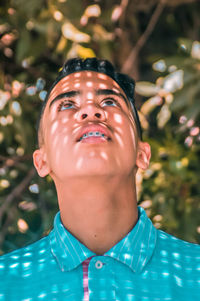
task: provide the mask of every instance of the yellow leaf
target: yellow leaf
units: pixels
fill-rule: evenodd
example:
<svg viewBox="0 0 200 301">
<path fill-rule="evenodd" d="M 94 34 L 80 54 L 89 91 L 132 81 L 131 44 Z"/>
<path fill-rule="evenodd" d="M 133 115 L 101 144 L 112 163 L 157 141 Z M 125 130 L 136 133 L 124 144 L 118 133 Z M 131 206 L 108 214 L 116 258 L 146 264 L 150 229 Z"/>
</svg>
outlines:
<svg viewBox="0 0 200 301">
<path fill-rule="evenodd" d="M 91 48 L 87 48 L 80 45 L 78 45 L 77 44 L 76 49 L 78 56 L 84 59 L 88 58 L 89 57 L 95 57 L 95 53 L 94 52 Z"/>
</svg>

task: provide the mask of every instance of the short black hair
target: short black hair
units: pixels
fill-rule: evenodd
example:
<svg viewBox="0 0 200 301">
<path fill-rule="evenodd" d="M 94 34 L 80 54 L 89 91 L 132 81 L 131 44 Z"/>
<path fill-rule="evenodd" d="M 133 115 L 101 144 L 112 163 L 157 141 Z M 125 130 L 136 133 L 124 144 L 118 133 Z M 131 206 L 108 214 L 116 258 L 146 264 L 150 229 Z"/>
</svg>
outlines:
<svg viewBox="0 0 200 301">
<path fill-rule="evenodd" d="M 135 106 L 134 92 L 135 88 L 135 83 L 133 79 L 127 75 L 116 71 L 113 65 L 107 60 L 102 59 L 98 59 L 93 57 L 93 58 L 82 59 L 80 58 L 73 58 L 66 61 L 63 66 L 59 72 L 57 77 L 49 89 L 41 108 L 37 125 L 37 131 L 38 147 L 40 144 L 40 126 L 42 117 L 49 97 L 52 90 L 61 79 L 68 75 L 72 73 L 84 71 L 89 70 L 87 71 L 92 71 L 105 74 L 110 77 L 119 84 L 119 85 L 125 93 L 130 103 L 136 124 L 139 137 L 142 141 L 142 131 L 140 122 L 137 110 Z"/>
</svg>

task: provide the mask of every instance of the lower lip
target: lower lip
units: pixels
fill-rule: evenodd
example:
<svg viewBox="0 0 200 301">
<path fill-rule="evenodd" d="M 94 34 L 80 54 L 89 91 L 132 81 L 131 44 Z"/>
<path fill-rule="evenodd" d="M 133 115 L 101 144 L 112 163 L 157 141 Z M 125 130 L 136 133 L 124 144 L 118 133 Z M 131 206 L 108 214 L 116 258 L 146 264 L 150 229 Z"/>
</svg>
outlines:
<svg viewBox="0 0 200 301">
<path fill-rule="evenodd" d="M 96 143 L 100 143 L 107 142 L 107 139 L 102 137 L 93 137 L 95 136 L 92 137 L 84 138 L 79 142 L 84 143 L 90 143 L 88 144 Z"/>
</svg>

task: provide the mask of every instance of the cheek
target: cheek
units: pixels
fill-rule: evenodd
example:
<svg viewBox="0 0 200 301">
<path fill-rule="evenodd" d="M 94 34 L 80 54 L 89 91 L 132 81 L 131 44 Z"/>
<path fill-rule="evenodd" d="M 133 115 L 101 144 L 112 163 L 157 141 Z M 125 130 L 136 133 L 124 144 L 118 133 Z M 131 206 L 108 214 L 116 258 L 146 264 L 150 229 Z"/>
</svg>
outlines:
<svg viewBox="0 0 200 301">
<path fill-rule="evenodd" d="M 58 149 L 58 147 L 61 143 L 63 148 L 69 141 L 70 131 L 70 125 L 69 118 L 63 114 L 63 116 L 60 116 L 60 117 L 53 120 L 52 121 L 53 117 L 51 120 L 50 119 L 46 127 L 46 129 L 44 129 L 44 134 L 45 132 L 44 138 L 45 142 L 48 146 L 50 148 L 55 152 L 55 149 Z"/>
<path fill-rule="evenodd" d="M 113 116 L 113 118 L 116 123 L 116 124 L 121 125 L 123 121 L 122 120 L 122 116 L 120 114 L 116 113 L 114 113 Z"/>
<path fill-rule="evenodd" d="M 64 112 L 58 115 L 58 113 L 55 117 L 53 113 L 50 119 L 48 126 L 49 130 L 47 131 L 49 131 L 51 135 L 57 134 L 57 132 L 60 133 L 65 133 L 69 127 L 70 123 L 70 119 L 68 115 L 70 114 L 64 114 Z"/>
<path fill-rule="evenodd" d="M 123 113 L 125 114 L 118 113 L 114 113 L 112 117 L 115 125 L 115 131 L 120 134 L 128 138 L 128 137 L 132 139 L 130 140 L 135 140 L 137 136 L 136 127 L 135 122 L 132 116 L 132 115 L 127 114 Z"/>
</svg>

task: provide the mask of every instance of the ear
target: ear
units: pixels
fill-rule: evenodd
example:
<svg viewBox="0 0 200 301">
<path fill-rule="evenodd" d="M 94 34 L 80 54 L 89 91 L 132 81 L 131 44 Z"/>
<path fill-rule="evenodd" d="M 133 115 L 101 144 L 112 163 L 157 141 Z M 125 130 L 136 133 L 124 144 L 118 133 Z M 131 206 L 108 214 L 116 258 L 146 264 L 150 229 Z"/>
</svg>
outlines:
<svg viewBox="0 0 200 301">
<path fill-rule="evenodd" d="M 43 149 L 44 148 L 40 148 L 40 149 L 35 150 L 33 154 L 33 162 L 36 169 L 40 177 L 44 177 L 50 173 L 50 169 L 47 160 L 46 155 Z"/>
<path fill-rule="evenodd" d="M 138 150 L 137 154 L 136 163 L 137 167 L 143 169 L 141 170 L 146 170 L 148 168 L 151 156 L 151 150 L 150 145 L 146 142 L 139 141 L 138 144 Z"/>
</svg>

